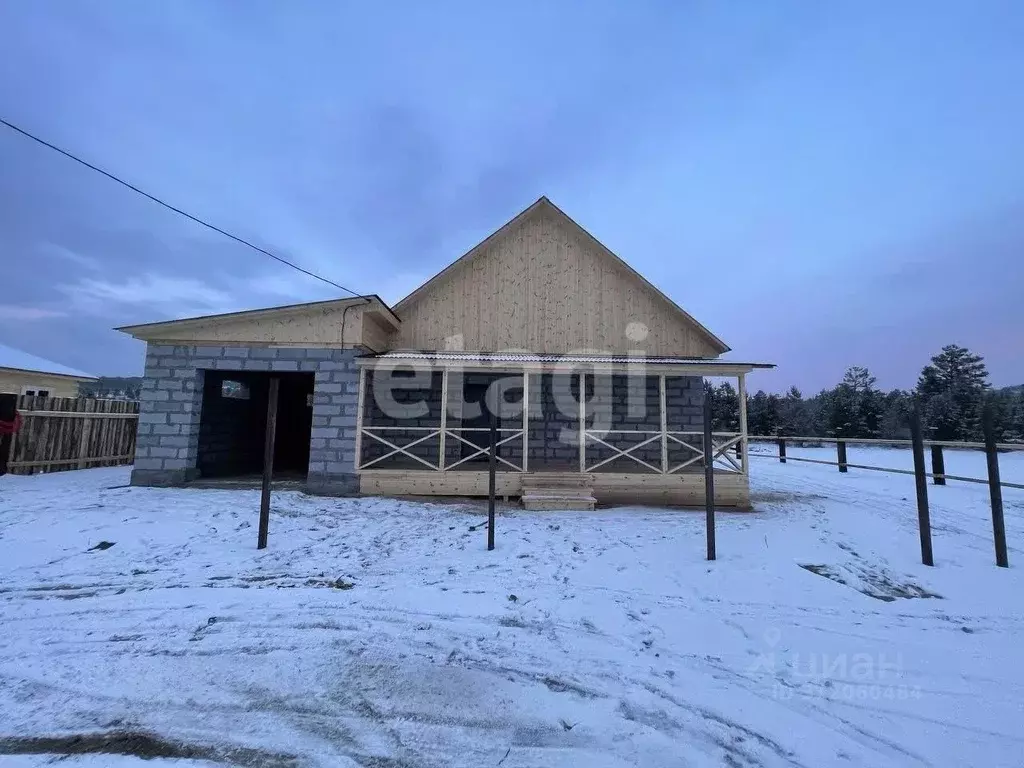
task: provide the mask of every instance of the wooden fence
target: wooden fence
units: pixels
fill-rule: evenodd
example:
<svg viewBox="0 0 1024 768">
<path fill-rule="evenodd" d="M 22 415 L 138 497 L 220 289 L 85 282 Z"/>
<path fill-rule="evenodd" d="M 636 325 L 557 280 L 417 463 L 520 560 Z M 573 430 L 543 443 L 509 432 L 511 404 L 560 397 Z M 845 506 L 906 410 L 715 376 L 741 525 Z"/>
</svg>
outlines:
<svg viewBox="0 0 1024 768">
<path fill-rule="evenodd" d="M 129 464 L 134 460 L 138 415 L 138 402 L 84 398 L 61 398 L 26 396 L 18 397 L 16 406 L 19 417 L 18 429 L 8 441 L 7 471 L 13 474 L 27 474 Z M 4 457 L 0 455 L 0 466 Z"/>
</svg>

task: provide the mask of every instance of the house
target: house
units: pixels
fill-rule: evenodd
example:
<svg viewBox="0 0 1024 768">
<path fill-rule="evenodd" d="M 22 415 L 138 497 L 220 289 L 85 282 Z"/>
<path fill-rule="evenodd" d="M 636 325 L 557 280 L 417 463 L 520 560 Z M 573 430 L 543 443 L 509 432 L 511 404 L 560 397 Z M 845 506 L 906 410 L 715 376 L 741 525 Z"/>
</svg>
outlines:
<svg viewBox="0 0 1024 768">
<path fill-rule="evenodd" d="M 94 381 L 97 377 L 0 344 L 0 393 L 22 395 L 58 397 L 77 397 L 79 384 L 85 382 Z"/>
<path fill-rule="evenodd" d="M 279 378 L 274 475 L 304 478 L 308 491 L 327 494 L 478 496 L 488 493 L 489 439 L 494 427 L 497 494 L 522 498 L 525 506 L 592 507 L 595 502 L 703 503 L 703 376 L 736 377 L 741 395 L 740 432 L 715 435 L 716 498 L 722 506 L 749 507 L 744 376 L 762 364 L 721 360 L 728 346 L 594 238 L 544 196 L 392 308 L 374 295 L 119 328 L 148 344 L 133 484 L 174 486 L 199 477 L 254 475 L 261 471 L 270 378 Z"/>
</svg>

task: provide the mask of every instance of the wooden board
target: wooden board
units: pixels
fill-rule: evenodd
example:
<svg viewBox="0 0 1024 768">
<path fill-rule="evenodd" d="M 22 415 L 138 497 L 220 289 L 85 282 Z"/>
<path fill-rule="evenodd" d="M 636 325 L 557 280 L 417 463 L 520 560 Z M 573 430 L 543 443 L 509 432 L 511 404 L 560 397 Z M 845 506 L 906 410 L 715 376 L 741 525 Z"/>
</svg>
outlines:
<svg viewBox="0 0 1024 768">
<path fill-rule="evenodd" d="M 727 347 L 544 198 L 534 206 L 395 307 L 402 321 L 394 347 L 398 349 L 461 349 L 469 351 L 524 349 L 536 352 L 598 351 L 624 354 L 641 348 L 649 354 L 696 357 L 718 357 Z"/>
<path fill-rule="evenodd" d="M 701 507 L 704 503 L 704 479 L 701 473 L 668 475 L 612 473 L 596 472 L 584 476 L 599 504 L 648 504 Z M 423 472 L 404 470 L 365 470 L 360 473 L 360 492 L 365 495 L 400 496 L 486 496 L 488 489 L 488 473 L 471 471 Z M 719 506 L 740 509 L 750 509 L 749 485 L 747 476 L 735 473 L 715 473 L 716 502 Z M 524 474 L 511 472 L 497 472 L 496 477 L 496 491 L 498 495 L 521 496 Z M 568 477 L 582 477 L 576 473 L 563 473 Z"/>
<path fill-rule="evenodd" d="M 134 455 L 137 429 L 138 402 L 95 399 L 20 396 L 17 407 L 22 419 L 22 426 L 14 438 L 9 467 L 10 474 L 25 474 L 131 463 Z"/>
</svg>

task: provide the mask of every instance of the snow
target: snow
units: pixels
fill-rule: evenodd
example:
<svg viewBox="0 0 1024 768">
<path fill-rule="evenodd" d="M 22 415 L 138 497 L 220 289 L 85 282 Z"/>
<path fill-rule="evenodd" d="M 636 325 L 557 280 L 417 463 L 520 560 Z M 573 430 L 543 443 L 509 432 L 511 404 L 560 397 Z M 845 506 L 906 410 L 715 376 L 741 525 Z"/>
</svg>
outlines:
<svg viewBox="0 0 1024 768">
<path fill-rule="evenodd" d="M 148 760 L 147 765 L 201 766 L 204 760 L 275 766 L 682 766 L 1020 766 L 1023 753 L 1024 667 L 1018 661 L 1024 618 L 1024 491 L 1004 490 L 1011 569 L 995 568 L 986 486 L 958 483 L 930 489 L 936 568 L 920 565 L 913 477 L 778 461 L 766 455 L 751 460 L 756 513 L 718 514 L 718 561 L 705 561 L 703 512 L 638 507 L 579 512 L 500 511 L 495 552 L 486 552 L 485 508 L 478 504 L 433 504 L 375 498 L 333 499 L 275 492 L 268 550 L 255 550 L 258 491 L 127 488 L 128 469 L 112 468 L 0 479 L 0 718 L 0 765 L 42 766 L 54 756 L 10 755 L 24 739 L 106 733 L 144 733 L 166 741 L 183 760 Z M 851 448 L 850 461 L 901 467 L 910 459 L 907 450 Z M 980 454 L 947 452 L 947 471 L 984 477 Z M 1024 453 L 1000 456 L 1005 480 L 1024 482 Z M 69 765 L 133 765 L 132 756 L 75 756 Z M 792 448 L 789 454 L 831 459 L 835 448 Z"/>
<path fill-rule="evenodd" d="M 95 376 L 30 354 L 4 345 L 0 344 L 0 368 L 6 368 L 87 378 L 91 379 Z"/>
</svg>

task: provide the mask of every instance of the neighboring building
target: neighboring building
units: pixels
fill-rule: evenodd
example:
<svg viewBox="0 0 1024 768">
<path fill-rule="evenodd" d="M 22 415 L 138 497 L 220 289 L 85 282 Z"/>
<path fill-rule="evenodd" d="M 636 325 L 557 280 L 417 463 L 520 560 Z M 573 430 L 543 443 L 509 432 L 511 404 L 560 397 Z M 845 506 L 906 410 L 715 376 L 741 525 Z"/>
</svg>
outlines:
<svg viewBox="0 0 1024 768">
<path fill-rule="evenodd" d="M 96 380 L 94 376 L 0 344 L 0 393 L 23 395 L 58 397 L 77 397 L 79 384 Z"/>
<path fill-rule="evenodd" d="M 468 496 L 487 494 L 491 412 L 497 429 L 497 492 L 536 507 L 592 507 L 595 500 L 692 504 L 703 500 L 703 376 L 737 377 L 740 394 L 740 432 L 715 435 L 716 497 L 723 506 L 749 507 L 744 375 L 764 365 L 720 360 L 729 347 L 543 197 L 391 309 L 375 295 L 119 328 L 148 343 L 133 484 L 174 485 L 202 477 L 255 474 L 261 469 L 270 378 L 280 378 L 274 470 L 304 476 L 311 493 Z"/>
</svg>

